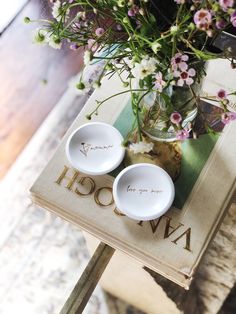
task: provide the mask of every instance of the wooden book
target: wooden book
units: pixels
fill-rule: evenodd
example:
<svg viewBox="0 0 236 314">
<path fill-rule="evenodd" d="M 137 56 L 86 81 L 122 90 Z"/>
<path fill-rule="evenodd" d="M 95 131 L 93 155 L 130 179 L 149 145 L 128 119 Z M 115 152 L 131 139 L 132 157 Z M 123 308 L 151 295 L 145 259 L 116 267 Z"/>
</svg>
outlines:
<svg viewBox="0 0 236 314">
<path fill-rule="evenodd" d="M 102 87 L 93 93 L 63 139 L 55 154 L 31 188 L 32 197 L 36 203 L 83 229 L 109 245 L 127 254 L 162 275 L 187 289 L 193 277 L 200 260 L 223 218 L 235 189 L 236 167 L 236 123 L 233 122 L 225 127 L 221 135 L 203 135 L 197 140 L 188 140 L 181 144 L 183 154 L 181 168 L 181 174 L 175 182 L 176 198 L 172 207 L 165 215 L 153 221 L 145 222 L 132 220 L 123 215 L 117 210 L 112 197 L 112 186 L 115 174 L 100 176 L 92 176 L 81 173 L 70 166 L 65 155 L 65 143 L 71 132 L 81 125 L 88 122 L 85 116 L 96 108 L 96 100 L 102 100 L 116 93 L 122 94 L 107 101 L 100 109 L 92 121 L 102 121 L 114 125 L 125 135 L 130 129 L 132 116 L 130 106 L 129 93 L 122 93 L 125 89 L 116 76 L 111 79 L 104 79 Z M 207 78 L 203 87 L 205 93 L 214 94 L 222 85 L 221 81 L 230 92 L 236 84 L 236 72 L 230 69 L 228 62 L 213 61 L 210 65 Z M 225 68 L 229 68 L 225 78 L 220 77 L 219 73 L 226 73 Z"/>
</svg>

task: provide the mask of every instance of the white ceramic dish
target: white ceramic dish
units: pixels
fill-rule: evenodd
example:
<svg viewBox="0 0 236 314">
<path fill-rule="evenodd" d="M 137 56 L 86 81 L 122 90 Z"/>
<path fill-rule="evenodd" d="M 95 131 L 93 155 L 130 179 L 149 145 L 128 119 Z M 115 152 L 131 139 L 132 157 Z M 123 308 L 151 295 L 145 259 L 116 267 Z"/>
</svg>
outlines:
<svg viewBox="0 0 236 314">
<path fill-rule="evenodd" d="M 166 212 L 171 206 L 174 199 L 175 192 L 172 180 L 165 170 L 152 164 L 142 163 L 130 166 L 121 171 L 114 181 L 113 190 L 113 194 L 116 205 L 119 210 L 129 217 L 136 220 L 150 220 L 158 218 Z"/>
<path fill-rule="evenodd" d="M 101 175 L 109 172 L 115 169 L 120 164 L 124 157 L 125 149 L 122 145 L 123 138 L 118 130 L 109 124 L 98 122 L 94 122 L 92 123 L 84 124 L 73 132 L 68 139 L 66 145 L 66 154 L 69 161 L 73 167 L 84 173 L 92 175 Z"/>
</svg>

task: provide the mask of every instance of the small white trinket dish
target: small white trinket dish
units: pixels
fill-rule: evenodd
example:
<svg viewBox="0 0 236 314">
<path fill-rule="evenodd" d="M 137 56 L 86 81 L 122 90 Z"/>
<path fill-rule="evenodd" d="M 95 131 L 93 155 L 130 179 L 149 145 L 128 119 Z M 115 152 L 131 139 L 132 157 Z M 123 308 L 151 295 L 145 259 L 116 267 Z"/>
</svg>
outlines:
<svg viewBox="0 0 236 314">
<path fill-rule="evenodd" d="M 125 149 L 122 145 L 123 137 L 117 129 L 108 124 L 100 122 L 91 122 L 93 123 L 84 124 L 73 132 L 69 137 L 66 144 L 66 155 L 71 165 L 75 168 L 84 173 L 92 175 L 100 175 L 105 174 L 113 170 L 122 162 L 125 153 Z"/>
<path fill-rule="evenodd" d="M 144 163 L 131 165 L 120 172 L 116 178 L 113 185 L 113 192 L 114 200 L 118 209 L 127 216 L 133 219 L 146 221 L 155 219 L 163 215 L 171 206 L 173 202 L 175 193 L 174 185 L 172 180 L 165 170 L 155 165 Z"/>
</svg>

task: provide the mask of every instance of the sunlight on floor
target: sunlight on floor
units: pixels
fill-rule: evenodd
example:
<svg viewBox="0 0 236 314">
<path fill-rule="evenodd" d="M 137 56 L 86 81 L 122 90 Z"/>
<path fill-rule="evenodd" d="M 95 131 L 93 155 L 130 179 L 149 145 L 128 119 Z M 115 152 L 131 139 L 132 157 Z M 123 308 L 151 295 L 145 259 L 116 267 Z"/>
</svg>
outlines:
<svg viewBox="0 0 236 314">
<path fill-rule="evenodd" d="M 23 6 L 28 0 L 17 0 L 5 1 L 1 0 L 0 3 L 1 3 L 0 18 L 0 33 L 2 32 L 15 16 Z"/>
</svg>

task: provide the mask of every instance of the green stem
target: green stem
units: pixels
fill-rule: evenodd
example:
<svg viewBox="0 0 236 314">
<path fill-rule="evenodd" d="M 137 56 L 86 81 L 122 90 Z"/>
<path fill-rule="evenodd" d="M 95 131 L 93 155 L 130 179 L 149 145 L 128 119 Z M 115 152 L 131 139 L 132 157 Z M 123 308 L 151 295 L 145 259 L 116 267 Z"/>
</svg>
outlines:
<svg viewBox="0 0 236 314">
<path fill-rule="evenodd" d="M 131 90 L 130 89 L 123 91 L 116 94 L 110 96 L 104 100 L 100 102 L 98 102 L 98 104 L 96 108 L 87 116 L 90 118 L 91 118 L 93 114 L 95 114 L 102 104 L 111 99 L 117 96 L 127 93 L 131 92 Z M 132 91 L 134 92 L 147 91 L 143 89 L 135 89 L 133 90 Z"/>
</svg>

